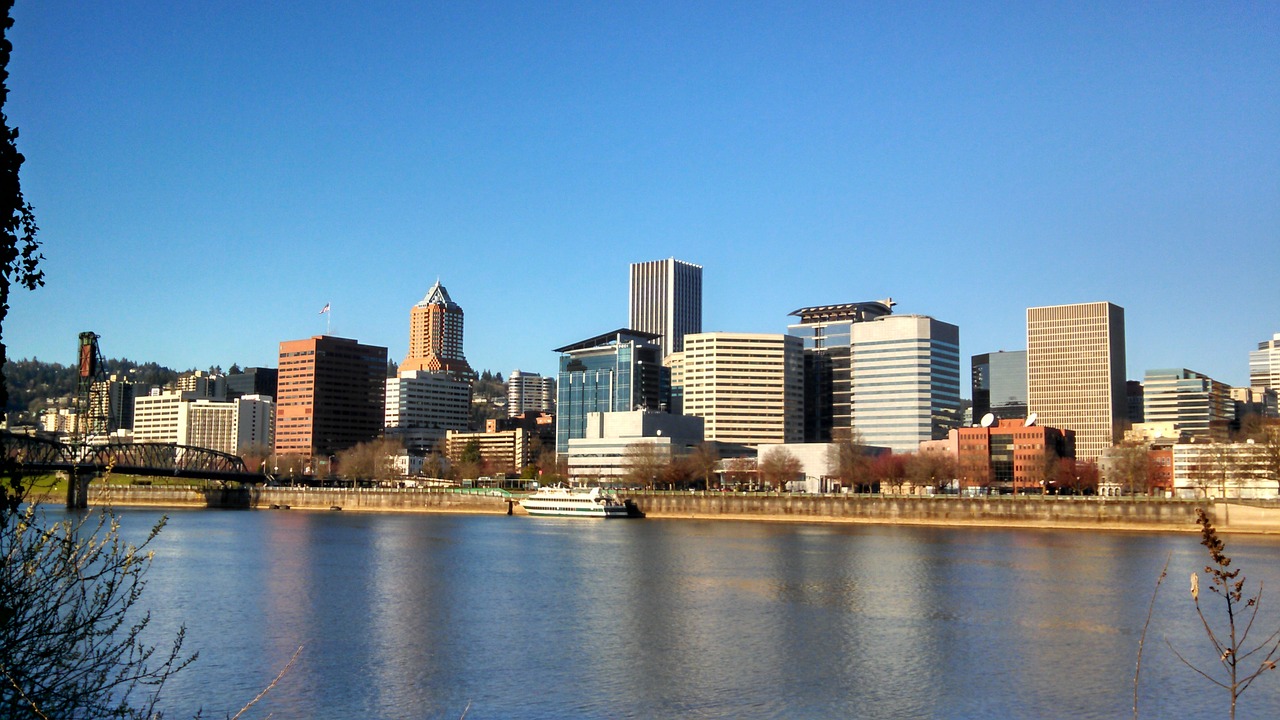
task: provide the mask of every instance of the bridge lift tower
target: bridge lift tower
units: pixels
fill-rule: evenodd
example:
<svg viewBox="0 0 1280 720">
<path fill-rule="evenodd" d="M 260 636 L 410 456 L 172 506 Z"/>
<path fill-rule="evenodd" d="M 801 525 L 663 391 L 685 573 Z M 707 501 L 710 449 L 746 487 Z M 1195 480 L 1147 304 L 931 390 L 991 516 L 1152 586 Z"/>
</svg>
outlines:
<svg viewBox="0 0 1280 720">
<path fill-rule="evenodd" d="M 83 332 L 79 334 L 77 384 L 75 400 L 76 421 L 71 443 L 80 458 L 87 455 L 91 437 L 95 433 L 105 432 L 108 426 L 108 401 L 105 381 L 105 365 L 98 344 L 98 335 L 92 332 Z M 87 507 L 87 492 L 89 477 L 80 478 L 73 469 L 68 479 L 67 504 L 68 509 L 81 509 Z"/>
</svg>

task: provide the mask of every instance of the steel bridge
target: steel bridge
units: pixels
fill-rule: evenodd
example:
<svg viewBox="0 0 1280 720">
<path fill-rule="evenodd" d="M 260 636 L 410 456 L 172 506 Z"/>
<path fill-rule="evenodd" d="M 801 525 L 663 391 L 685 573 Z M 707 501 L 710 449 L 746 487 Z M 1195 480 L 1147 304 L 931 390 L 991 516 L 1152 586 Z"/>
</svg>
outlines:
<svg viewBox="0 0 1280 720">
<path fill-rule="evenodd" d="M 68 506 L 83 507 L 76 485 L 87 485 L 88 478 L 107 473 L 210 480 L 248 484 L 260 484 L 269 480 L 266 475 L 249 471 L 240 457 L 211 449 L 167 443 L 118 443 L 75 445 L 45 438 L 0 432 L 0 456 L 16 464 L 26 473 L 66 472 L 81 481 L 69 483 Z"/>
</svg>

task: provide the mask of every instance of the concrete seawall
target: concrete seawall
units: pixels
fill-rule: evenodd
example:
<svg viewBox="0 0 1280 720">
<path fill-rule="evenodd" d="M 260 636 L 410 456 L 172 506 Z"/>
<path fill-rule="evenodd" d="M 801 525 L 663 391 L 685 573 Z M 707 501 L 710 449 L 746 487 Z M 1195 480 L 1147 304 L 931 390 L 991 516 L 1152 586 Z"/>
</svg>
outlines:
<svg viewBox="0 0 1280 720">
<path fill-rule="evenodd" d="M 207 488 L 195 486 L 96 486 L 90 484 L 89 506 L 200 507 L 231 509 L 255 509 L 344 510 L 378 512 L 427 512 L 485 514 L 507 514 L 511 506 L 505 498 L 474 493 L 422 490 L 281 487 L 237 488 Z"/>
<path fill-rule="evenodd" d="M 712 517 L 790 521 L 858 522 L 862 523 L 1153 530 L 1197 530 L 1195 508 L 1204 506 L 1215 519 L 1228 517 L 1214 503 L 1206 501 L 1152 500 L 1107 500 L 1096 498 L 1030 496 L 1026 497 L 1000 496 L 967 498 L 947 497 L 903 497 L 872 495 L 827 496 L 718 493 L 681 494 L 677 493 L 639 493 L 632 496 L 650 518 L 691 518 Z M 1251 531 L 1270 529 L 1280 532 L 1280 508 L 1251 508 Z"/>
<path fill-rule="evenodd" d="M 975 498 L 835 495 L 631 492 L 627 494 L 649 518 L 682 518 L 806 522 L 835 522 L 956 526 L 1017 527 L 1197 532 L 1195 509 L 1204 506 L 1218 528 L 1229 532 L 1280 533 L 1280 502 L 1244 503 L 1206 500 L 1113 499 L 1027 496 L 999 496 Z M 525 514 L 519 505 L 501 496 L 435 490 L 268 487 L 264 488 L 205 488 L 198 486 L 118 486 L 90 485 L 90 505 L 323 510 L 489 514 Z"/>
</svg>

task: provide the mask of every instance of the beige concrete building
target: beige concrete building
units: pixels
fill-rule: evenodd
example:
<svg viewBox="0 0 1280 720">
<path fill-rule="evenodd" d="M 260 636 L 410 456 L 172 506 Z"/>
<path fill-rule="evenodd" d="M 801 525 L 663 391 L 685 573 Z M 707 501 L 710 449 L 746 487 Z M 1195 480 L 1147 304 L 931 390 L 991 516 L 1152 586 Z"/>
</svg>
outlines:
<svg viewBox="0 0 1280 720">
<path fill-rule="evenodd" d="M 527 465 L 533 463 L 533 433 L 525 428 L 494 432 L 460 431 L 450 430 L 446 432 L 445 445 L 445 453 L 451 463 L 456 465 L 460 463 L 468 444 L 474 442 L 484 465 L 483 474 L 518 474 Z"/>
<path fill-rule="evenodd" d="M 1126 424 L 1127 409 L 1124 316 L 1123 308 L 1108 302 L 1028 308 L 1027 313 L 1028 404 L 1030 412 L 1037 414 L 1041 424 L 1075 431 L 1077 459 L 1097 461 L 1107 449 L 1120 440 Z"/>
<path fill-rule="evenodd" d="M 218 401 L 196 397 L 193 392 L 165 392 L 135 398 L 133 441 L 139 443 L 168 443 L 205 448 L 238 455 L 251 448 L 269 449 L 273 444 L 274 417 L 274 403 L 270 397 L 251 395 L 244 396 L 233 401 Z"/>
<path fill-rule="evenodd" d="M 447 430 L 467 430 L 470 421 L 471 385 L 469 381 L 449 373 L 414 370 L 402 370 L 397 377 L 388 379 L 385 386 L 384 423 L 386 436 L 399 438 L 409 448 L 421 454 L 439 449 Z"/>
<path fill-rule="evenodd" d="M 1174 496 L 1188 499 L 1211 498 L 1276 499 L 1279 495 L 1277 481 L 1268 474 L 1265 446 L 1252 443 L 1215 443 L 1192 442 L 1172 445 Z"/>
<path fill-rule="evenodd" d="M 711 332 L 685 335 L 683 357 L 673 375 L 681 377 L 683 414 L 703 418 L 705 439 L 754 446 L 764 443 L 788 443 L 801 441 L 803 437 L 803 345 L 801 338 L 780 334 Z"/>
</svg>

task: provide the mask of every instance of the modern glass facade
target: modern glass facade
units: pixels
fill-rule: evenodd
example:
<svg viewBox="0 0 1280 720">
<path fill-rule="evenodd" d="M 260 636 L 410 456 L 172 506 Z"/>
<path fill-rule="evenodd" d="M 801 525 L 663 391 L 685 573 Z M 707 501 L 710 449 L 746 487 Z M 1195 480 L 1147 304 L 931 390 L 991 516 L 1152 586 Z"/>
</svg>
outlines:
<svg viewBox="0 0 1280 720">
<path fill-rule="evenodd" d="M 1202 374 L 1185 369 L 1156 369 L 1147 371 L 1144 378 L 1144 417 L 1148 423 L 1173 423 L 1178 430 L 1193 437 L 1222 440 L 1226 438 L 1229 423 L 1234 419 L 1234 405 L 1231 400 L 1229 387 Z"/>
<path fill-rule="evenodd" d="M 972 378 L 973 418 L 979 420 L 988 413 L 1002 419 L 1024 419 L 1027 415 L 1027 351 L 1001 351 L 971 356 Z"/>
<path fill-rule="evenodd" d="M 626 330 L 620 330 L 556 350 L 561 353 L 557 386 L 556 450 L 558 454 L 568 453 L 568 440 L 585 437 L 587 412 L 620 412 L 638 409 L 666 410 L 670 395 L 669 370 L 662 365 L 661 349 L 655 342 L 657 334 Z"/>
<path fill-rule="evenodd" d="M 1256 351 L 1251 351 L 1249 355 L 1250 377 L 1250 386 L 1254 388 L 1269 388 L 1280 393 L 1280 333 L 1276 333 L 1271 340 L 1260 342 Z"/>
<path fill-rule="evenodd" d="M 802 339 L 804 345 L 803 442 L 829 442 L 835 439 L 848 438 L 853 427 L 852 412 L 853 405 L 851 352 L 853 325 L 892 314 L 893 302 L 889 300 L 801 308 L 790 314 L 801 319 L 801 323 L 789 326 L 788 334 Z"/>
</svg>

